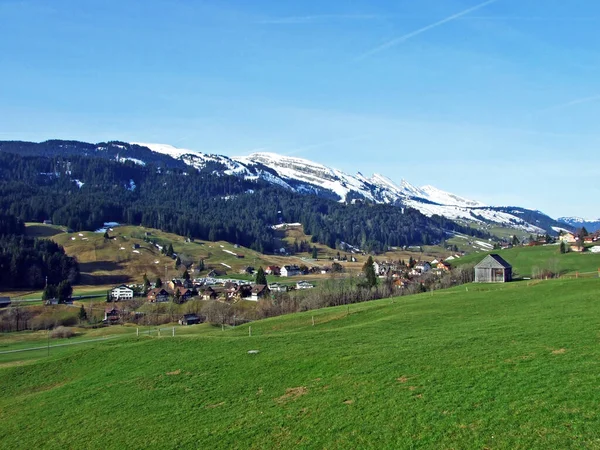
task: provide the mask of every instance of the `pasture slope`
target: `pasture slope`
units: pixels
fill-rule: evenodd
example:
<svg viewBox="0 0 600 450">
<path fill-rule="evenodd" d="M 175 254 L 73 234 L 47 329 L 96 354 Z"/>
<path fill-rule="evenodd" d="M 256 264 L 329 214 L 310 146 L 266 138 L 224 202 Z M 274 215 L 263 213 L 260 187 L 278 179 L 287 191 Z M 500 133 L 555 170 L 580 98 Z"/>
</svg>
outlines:
<svg viewBox="0 0 600 450">
<path fill-rule="evenodd" d="M 531 277 L 533 268 L 548 269 L 554 269 L 558 270 L 561 276 L 573 276 L 578 273 L 592 275 L 599 273 L 600 269 L 600 253 L 593 253 L 589 252 L 581 253 L 572 252 L 564 254 L 560 253 L 559 244 L 529 247 L 515 247 L 510 249 L 496 250 L 484 253 L 479 253 L 471 254 L 450 262 L 454 266 L 459 266 L 467 264 L 475 264 L 482 260 L 488 253 L 495 253 L 500 255 L 512 265 L 514 270 L 518 276 L 525 277 Z"/>
<path fill-rule="evenodd" d="M 223 331 L 206 325 L 188 327 L 189 333 L 178 337 L 145 337 L 114 340 L 31 362 L 1 366 L 2 392 L 0 400 L 0 448 L 258 448 L 488 448 L 499 449 L 600 448 L 600 415 L 597 406 L 600 347 L 598 343 L 600 324 L 599 278 L 513 283 L 501 286 L 470 285 L 427 294 L 326 309 L 265 320 Z"/>
</svg>

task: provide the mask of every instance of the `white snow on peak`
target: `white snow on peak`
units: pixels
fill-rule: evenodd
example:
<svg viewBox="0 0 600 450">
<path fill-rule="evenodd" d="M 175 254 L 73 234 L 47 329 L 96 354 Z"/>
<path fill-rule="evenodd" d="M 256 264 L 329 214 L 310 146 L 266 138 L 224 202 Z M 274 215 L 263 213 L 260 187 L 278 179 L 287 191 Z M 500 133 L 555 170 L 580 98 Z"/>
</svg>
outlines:
<svg viewBox="0 0 600 450">
<path fill-rule="evenodd" d="M 424 198 L 431 201 L 444 205 L 450 205 L 468 207 L 485 207 L 486 205 L 477 201 L 467 199 L 445 191 L 439 189 L 429 185 L 419 188 L 425 194 Z"/>
<path fill-rule="evenodd" d="M 589 219 L 578 217 L 561 217 L 557 219 L 559 220 L 558 221 L 570 224 L 584 223 L 591 222 L 600 222 L 600 218 L 596 219 Z"/>
<path fill-rule="evenodd" d="M 199 152 L 191 150 L 178 148 L 171 145 L 166 144 L 148 143 L 132 142 L 131 144 L 146 147 L 152 151 L 158 153 L 165 154 L 173 157 L 177 159 L 182 156 L 186 154 L 195 154 Z"/>
<path fill-rule="evenodd" d="M 389 178 L 380 174 L 375 174 L 369 179 L 359 172 L 354 177 L 339 170 L 302 158 L 267 152 L 255 152 L 248 156 L 231 158 L 219 155 L 212 155 L 162 144 L 148 144 L 138 143 L 153 151 L 168 155 L 198 169 L 202 169 L 210 163 L 218 163 L 227 168 L 220 173 L 245 177 L 248 181 L 260 179 L 297 192 L 310 192 L 315 193 L 317 189 L 323 189 L 333 192 L 339 196 L 341 202 L 346 201 L 351 193 L 370 201 L 412 207 L 427 216 L 438 215 L 461 222 L 486 224 L 493 223 L 520 229 L 530 232 L 543 232 L 542 229 L 526 222 L 517 215 L 493 210 L 480 202 L 464 198 L 428 185 L 419 188 L 404 180 L 397 184 Z"/>
</svg>

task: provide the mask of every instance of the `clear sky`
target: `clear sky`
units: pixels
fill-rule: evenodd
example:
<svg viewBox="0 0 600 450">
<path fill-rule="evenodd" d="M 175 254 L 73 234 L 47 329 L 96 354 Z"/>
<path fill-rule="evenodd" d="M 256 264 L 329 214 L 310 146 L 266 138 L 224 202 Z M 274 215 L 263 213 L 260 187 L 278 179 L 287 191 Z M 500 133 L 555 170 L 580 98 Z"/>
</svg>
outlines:
<svg viewBox="0 0 600 450">
<path fill-rule="evenodd" d="M 428 184 L 491 204 L 537 208 L 554 215 L 600 216 L 600 126 L 600 0 L 313 0 L 294 1 L 268 0 L 0 0 L 0 138 L 39 141 L 55 137 L 95 142 L 113 140 L 165 143 L 194 150 L 237 156 L 260 150 L 300 156 L 353 173 L 381 173 L 398 182 L 403 178 L 416 185 Z"/>
</svg>

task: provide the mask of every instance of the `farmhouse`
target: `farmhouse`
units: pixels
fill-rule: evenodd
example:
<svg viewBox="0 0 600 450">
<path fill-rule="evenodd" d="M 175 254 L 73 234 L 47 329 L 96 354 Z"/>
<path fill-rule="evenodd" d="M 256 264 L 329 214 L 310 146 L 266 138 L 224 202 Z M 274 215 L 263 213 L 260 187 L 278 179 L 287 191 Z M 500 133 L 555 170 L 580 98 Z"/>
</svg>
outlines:
<svg viewBox="0 0 600 450">
<path fill-rule="evenodd" d="M 300 268 L 296 265 L 285 265 L 285 266 L 281 268 L 280 273 L 282 277 L 287 277 L 296 276 L 300 274 L 301 273 Z"/>
<path fill-rule="evenodd" d="M 262 298 L 266 297 L 270 292 L 269 287 L 266 285 L 256 285 L 252 287 L 251 294 L 249 298 L 249 300 L 253 301 L 257 301 Z"/>
<path fill-rule="evenodd" d="M 297 290 L 306 289 L 310 289 L 314 288 L 314 285 L 306 281 L 300 281 L 296 283 L 296 288 Z"/>
<path fill-rule="evenodd" d="M 189 300 L 193 295 L 193 291 L 190 289 L 179 287 L 175 289 L 175 296 L 177 292 L 179 292 L 180 300 L 180 301 L 184 302 Z"/>
<path fill-rule="evenodd" d="M 268 275 L 280 276 L 281 269 L 279 266 L 269 266 L 265 269 L 265 273 Z"/>
<path fill-rule="evenodd" d="M 567 232 L 565 232 L 558 237 L 559 241 L 563 241 L 563 242 L 571 244 L 577 242 L 578 239 L 577 238 L 573 233 Z"/>
<path fill-rule="evenodd" d="M 167 302 L 169 301 L 169 293 L 164 289 L 160 288 L 156 288 L 148 291 L 147 297 L 148 301 L 152 303 Z"/>
<path fill-rule="evenodd" d="M 497 254 L 490 254 L 483 259 L 480 263 L 475 266 L 475 282 L 484 283 L 497 283 L 510 282 L 512 279 L 512 266 Z"/>
<path fill-rule="evenodd" d="M 125 300 L 129 300 L 133 299 L 134 291 L 130 288 L 125 285 L 121 285 L 110 290 L 110 298 L 114 301 Z"/>
<path fill-rule="evenodd" d="M 113 305 L 112 307 L 106 308 L 105 311 L 104 322 L 108 324 L 112 324 L 117 323 L 119 322 L 120 318 L 121 311 L 115 307 Z"/>
<path fill-rule="evenodd" d="M 269 285 L 269 289 L 273 292 L 287 292 L 288 288 L 287 286 L 279 283 L 273 283 Z"/>
<path fill-rule="evenodd" d="M 196 314 L 192 313 L 188 314 L 184 314 L 182 318 L 178 321 L 180 325 L 189 325 L 198 324 L 202 322 L 202 321 L 201 317 Z"/>
</svg>

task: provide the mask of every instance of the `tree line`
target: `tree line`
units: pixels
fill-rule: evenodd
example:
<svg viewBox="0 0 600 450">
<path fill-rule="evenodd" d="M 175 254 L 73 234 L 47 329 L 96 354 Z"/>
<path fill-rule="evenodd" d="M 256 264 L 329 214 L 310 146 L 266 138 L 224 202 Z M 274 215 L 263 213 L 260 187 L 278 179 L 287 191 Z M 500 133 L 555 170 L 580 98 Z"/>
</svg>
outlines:
<svg viewBox="0 0 600 450">
<path fill-rule="evenodd" d="M 485 233 L 461 225 L 439 216 L 427 217 L 414 209 L 366 203 L 346 204 L 313 195 L 298 194 L 259 180 L 249 180 L 208 170 L 157 167 L 151 164 L 144 166 L 85 156 L 54 157 L 24 156 L 0 152 L 0 214 L 11 214 L 25 221 L 51 220 L 75 231 L 98 229 L 106 222 L 118 222 L 155 228 L 189 237 L 212 241 L 224 240 L 251 248 L 264 253 L 273 252 L 277 241 L 271 225 L 283 222 L 301 222 L 306 233 L 313 235 L 313 242 L 320 242 L 332 248 L 342 248 L 346 243 L 371 252 L 384 251 L 393 246 L 434 244 L 444 239 L 449 230 L 486 238 Z"/>
</svg>

